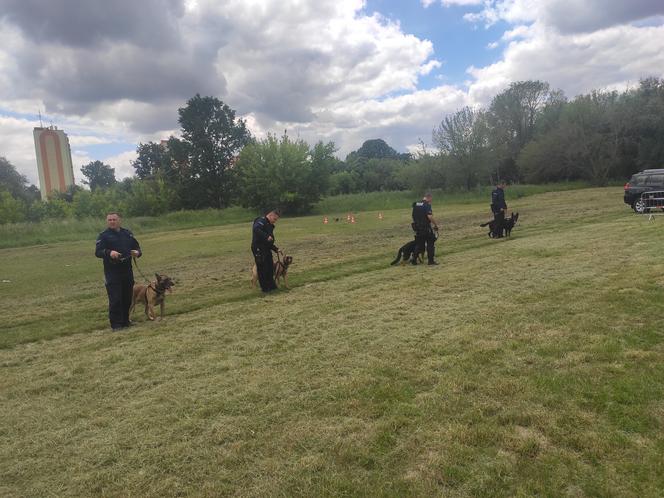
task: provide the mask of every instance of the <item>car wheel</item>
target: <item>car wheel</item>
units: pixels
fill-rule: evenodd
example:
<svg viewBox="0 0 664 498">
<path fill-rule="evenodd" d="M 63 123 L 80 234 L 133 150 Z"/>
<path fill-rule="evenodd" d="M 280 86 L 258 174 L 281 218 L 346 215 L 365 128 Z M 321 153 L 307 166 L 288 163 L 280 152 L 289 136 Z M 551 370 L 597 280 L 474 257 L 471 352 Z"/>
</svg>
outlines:
<svg viewBox="0 0 664 498">
<path fill-rule="evenodd" d="M 634 202 L 632 206 L 635 212 L 639 214 L 643 214 L 649 212 L 649 211 L 645 206 L 645 204 L 641 198 L 640 198 L 635 201 Z"/>
</svg>

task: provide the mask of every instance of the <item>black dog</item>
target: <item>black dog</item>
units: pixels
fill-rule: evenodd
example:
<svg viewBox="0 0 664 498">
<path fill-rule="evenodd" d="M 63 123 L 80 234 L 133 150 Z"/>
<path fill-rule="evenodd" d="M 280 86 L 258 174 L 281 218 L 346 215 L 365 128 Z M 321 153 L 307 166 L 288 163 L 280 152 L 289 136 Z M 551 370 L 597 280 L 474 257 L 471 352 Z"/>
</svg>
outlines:
<svg viewBox="0 0 664 498">
<path fill-rule="evenodd" d="M 392 265 L 397 265 L 401 260 L 403 264 L 407 263 L 410 259 L 412 255 L 417 249 L 417 244 L 415 240 L 414 240 L 407 243 L 400 248 L 399 249 L 395 260 L 390 263 Z M 424 251 L 423 250 L 417 254 L 417 259 L 420 264 L 423 260 Z"/>
<path fill-rule="evenodd" d="M 512 230 L 517 222 L 519 217 L 519 212 L 515 213 L 511 213 L 511 218 L 506 218 L 503 223 L 500 232 L 500 237 L 510 237 Z M 489 228 L 488 236 L 494 239 L 495 227 L 495 220 L 491 220 L 491 221 L 481 224 L 480 223 L 480 227 L 484 227 L 488 226 Z"/>
</svg>

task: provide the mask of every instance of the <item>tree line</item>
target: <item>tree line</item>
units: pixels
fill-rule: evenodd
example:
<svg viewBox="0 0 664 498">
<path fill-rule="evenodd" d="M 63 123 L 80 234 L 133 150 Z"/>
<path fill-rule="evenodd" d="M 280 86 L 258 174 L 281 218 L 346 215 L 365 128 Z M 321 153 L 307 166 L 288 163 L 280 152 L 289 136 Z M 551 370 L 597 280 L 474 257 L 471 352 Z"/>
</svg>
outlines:
<svg viewBox="0 0 664 498">
<path fill-rule="evenodd" d="M 622 91 L 597 90 L 568 99 L 561 90 L 552 90 L 546 81 L 517 81 L 495 97 L 486 108 L 466 107 L 444 118 L 432 131 L 432 148 L 423 144 L 413 153 L 399 153 L 381 139 L 369 140 L 342 160 L 336 157 L 336 144 L 320 141 L 313 146 L 300 139 L 270 134 L 261 140 L 253 137 L 242 119 L 226 104 L 214 97 L 196 95 L 178 110 L 180 134 L 165 141 L 138 144 L 133 177 L 117 182 L 113 168 L 95 160 L 81 168 L 87 188 L 75 187 L 66 193 L 57 193 L 46 203 L 39 201 L 39 192 L 4 158 L 0 158 L 0 222 L 33 221 L 50 218 L 97 216 L 112 208 L 132 216 L 161 214 L 172 210 L 213 208 L 240 205 L 260 210 L 277 205 L 289 213 L 306 214 L 321 196 L 387 190 L 422 190 L 426 189 L 471 190 L 501 178 L 513 183 L 540 183 L 581 180 L 602 186 L 615 179 L 624 180 L 636 171 L 664 166 L 664 79 L 646 78 L 635 87 Z"/>
</svg>

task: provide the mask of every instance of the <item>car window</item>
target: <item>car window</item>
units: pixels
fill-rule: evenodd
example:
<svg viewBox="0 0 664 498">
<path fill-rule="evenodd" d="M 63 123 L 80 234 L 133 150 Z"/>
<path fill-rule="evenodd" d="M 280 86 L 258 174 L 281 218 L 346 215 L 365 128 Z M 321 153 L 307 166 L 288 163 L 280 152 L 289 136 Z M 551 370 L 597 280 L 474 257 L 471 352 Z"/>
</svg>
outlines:
<svg viewBox="0 0 664 498">
<path fill-rule="evenodd" d="M 629 183 L 634 186 L 640 186 L 645 185 L 645 181 L 646 177 L 642 175 L 635 175 L 630 179 Z"/>
<path fill-rule="evenodd" d="M 660 186 L 664 187 L 664 175 L 652 175 L 648 177 L 648 181 L 647 184 L 649 185 L 656 186 Z"/>
</svg>

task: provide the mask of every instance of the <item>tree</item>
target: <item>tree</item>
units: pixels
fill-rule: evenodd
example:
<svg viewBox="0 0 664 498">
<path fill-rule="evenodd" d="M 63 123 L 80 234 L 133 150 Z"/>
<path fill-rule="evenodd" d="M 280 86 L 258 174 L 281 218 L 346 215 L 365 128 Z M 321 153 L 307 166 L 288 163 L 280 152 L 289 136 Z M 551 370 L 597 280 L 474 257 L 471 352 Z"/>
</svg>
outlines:
<svg viewBox="0 0 664 498">
<path fill-rule="evenodd" d="M 0 224 L 13 223 L 24 221 L 26 217 L 27 206 L 21 198 L 17 198 L 11 195 L 8 191 L 0 189 Z"/>
<path fill-rule="evenodd" d="M 382 139 L 372 139 L 370 140 L 366 140 L 358 150 L 352 152 L 348 155 L 346 160 L 347 162 L 352 161 L 358 158 L 373 159 L 382 159 L 386 158 L 393 159 L 405 159 L 408 154 L 399 154 L 396 150 L 391 147 Z"/>
<path fill-rule="evenodd" d="M 33 186 L 29 186 L 27 178 L 18 172 L 15 167 L 5 158 L 0 155 L 0 189 L 6 191 L 13 197 L 17 199 L 21 199 L 27 202 L 31 202 L 35 197 L 35 190 Z"/>
<path fill-rule="evenodd" d="M 433 133 L 433 141 L 438 147 L 442 154 L 449 156 L 451 163 L 450 179 L 469 190 L 476 186 L 487 173 L 489 156 L 488 141 L 488 131 L 485 111 L 465 107 L 451 116 L 445 117 L 439 126 Z"/>
<path fill-rule="evenodd" d="M 487 116 L 491 134 L 491 141 L 494 154 L 498 159 L 494 176 L 509 177 L 517 181 L 519 174 L 515 169 L 516 159 L 523 148 L 534 136 L 538 116 L 549 98 L 549 83 L 538 81 L 520 81 L 512 83 L 508 89 L 493 98 Z"/>
<path fill-rule="evenodd" d="M 97 160 L 89 163 L 80 168 L 86 179 L 82 181 L 93 191 L 99 188 L 108 188 L 116 183 L 115 172 L 113 168 Z"/>
<path fill-rule="evenodd" d="M 161 145 L 154 142 L 148 142 L 146 143 L 140 143 L 137 147 L 137 158 L 131 163 L 134 169 L 137 177 L 140 179 L 154 178 L 164 167 L 164 149 Z"/>
<path fill-rule="evenodd" d="M 186 106 L 178 110 L 184 145 L 187 153 L 187 175 L 180 177 L 182 181 L 188 183 L 187 190 L 188 194 L 187 203 L 189 207 L 215 207 L 220 208 L 228 205 L 232 194 L 228 171 L 243 147 L 251 141 L 251 135 L 244 120 L 236 118 L 235 111 L 215 97 L 202 97 L 198 94 L 187 102 Z"/>
<path fill-rule="evenodd" d="M 319 200 L 328 187 L 330 166 L 336 162 L 333 155 L 335 148 L 333 143 L 324 144 L 320 141 L 312 150 L 304 140 L 291 140 L 286 134 L 280 139 L 270 134 L 266 139 L 247 145 L 241 153 L 234 170 L 241 198 L 241 204 L 262 210 L 278 206 L 291 213 L 307 213 L 311 208 L 312 204 Z"/>
<path fill-rule="evenodd" d="M 596 185 L 605 185 L 618 165 L 619 157 L 626 134 L 627 122 L 622 119 L 623 115 L 620 108 L 618 92 L 608 92 L 594 91 L 589 95 L 579 96 L 566 108 L 563 123 L 571 132 L 570 141 L 567 146 L 577 154 L 577 159 L 588 179 Z"/>
<path fill-rule="evenodd" d="M 664 167 L 664 79 L 656 78 L 646 78 L 640 82 L 639 88 L 629 94 L 629 107 L 632 111 L 631 116 L 633 124 L 630 130 L 630 140 L 635 148 L 633 152 L 634 160 L 630 174 L 638 170 Z"/>
<path fill-rule="evenodd" d="M 414 160 L 408 163 L 408 165 L 399 172 L 399 178 L 406 188 L 415 191 L 422 192 L 429 191 L 433 189 L 442 189 L 448 186 L 447 175 L 449 156 L 429 152 L 423 142 L 420 140 L 420 147 L 414 156 Z"/>
<path fill-rule="evenodd" d="M 353 175 L 335 176 L 335 184 L 345 190 L 353 184 L 356 191 L 362 191 L 367 192 L 385 190 L 395 190 L 403 188 L 403 183 L 399 179 L 397 174 L 411 157 L 410 154 L 400 154 L 381 139 L 366 140 L 359 149 L 347 154 L 345 169 Z"/>
<path fill-rule="evenodd" d="M 630 125 L 633 121 L 625 96 L 614 92 L 593 91 L 590 95 L 580 95 L 562 108 L 557 125 L 541 134 L 523 149 L 519 163 L 527 180 L 538 182 L 577 179 L 586 179 L 597 185 L 605 185 L 611 177 L 618 176 L 620 164 L 625 160 Z"/>
</svg>

